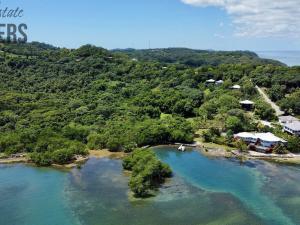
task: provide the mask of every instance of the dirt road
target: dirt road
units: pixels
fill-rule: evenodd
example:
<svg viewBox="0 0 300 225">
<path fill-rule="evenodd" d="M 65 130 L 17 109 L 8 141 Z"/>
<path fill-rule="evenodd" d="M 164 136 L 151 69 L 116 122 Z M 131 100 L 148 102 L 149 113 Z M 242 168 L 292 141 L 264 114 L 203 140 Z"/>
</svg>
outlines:
<svg viewBox="0 0 300 225">
<path fill-rule="evenodd" d="M 267 103 L 271 105 L 271 107 L 275 110 L 276 114 L 276 116 L 281 116 L 285 113 L 279 109 L 281 108 L 273 102 L 265 93 L 260 87 L 256 86 L 256 88 L 261 95 Z"/>
</svg>

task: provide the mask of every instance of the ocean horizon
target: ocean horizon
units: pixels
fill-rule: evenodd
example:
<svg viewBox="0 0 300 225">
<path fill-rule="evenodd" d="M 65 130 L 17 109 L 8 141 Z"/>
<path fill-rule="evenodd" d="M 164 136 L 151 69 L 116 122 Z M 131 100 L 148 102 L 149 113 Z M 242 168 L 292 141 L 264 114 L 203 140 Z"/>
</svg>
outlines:
<svg viewBox="0 0 300 225">
<path fill-rule="evenodd" d="M 256 51 L 256 53 L 260 56 L 258 57 L 269 59 L 277 60 L 282 62 L 289 66 L 300 66 L 300 51 Z"/>
</svg>

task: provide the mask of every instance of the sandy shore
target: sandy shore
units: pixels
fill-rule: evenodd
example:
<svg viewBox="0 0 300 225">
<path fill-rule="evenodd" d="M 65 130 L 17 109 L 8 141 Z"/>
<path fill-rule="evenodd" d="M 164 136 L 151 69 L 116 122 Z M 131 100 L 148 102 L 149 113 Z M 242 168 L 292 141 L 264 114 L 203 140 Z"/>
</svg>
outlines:
<svg viewBox="0 0 300 225">
<path fill-rule="evenodd" d="M 227 146 L 220 145 L 212 143 L 205 143 L 197 141 L 196 143 L 197 145 L 197 149 L 204 155 L 210 157 L 231 157 L 235 156 L 232 154 L 232 152 L 234 149 Z"/>
<path fill-rule="evenodd" d="M 126 153 L 122 152 L 112 152 L 106 149 L 102 150 L 90 150 L 89 153 L 89 157 L 102 158 L 106 158 L 121 159 L 125 157 L 126 155 Z"/>
<path fill-rule="evenodd" d="M 18 158 L 8 158 L 0 159 L 0 164 L 8 164 L 21 163 L 25 163 L 29 162 L 29 159 L 26 157 L 22 157 Z"/>
<path fill-rule="evenodd" d="M 50 166 L 56 168 L 61 169 L 70 169 L 78 167 L 78 166 L 83 164 L 90 158 L 87 156 L 77 156 L 75 161 L 71 163 L 62 165 L 57 164 L 53 164 Z"/>
<path fill-rule="evenodd" d="M 89 150 L 89 155 L 84 157 L 82 156 L 77 157 L 77 159 L 73 162 L 69 164 L 61 165 L 56 164 L 52 164 L 52 167 L 60 169 L 70 169 L 75 168 L 83 164 L 91 158 L 98 158 L 98 159 L 102 158 L 121 159 L 126 156 L 126 153 L 122 152 L 111 152 L 106 149 L 102 150 Z"/>
</svg>

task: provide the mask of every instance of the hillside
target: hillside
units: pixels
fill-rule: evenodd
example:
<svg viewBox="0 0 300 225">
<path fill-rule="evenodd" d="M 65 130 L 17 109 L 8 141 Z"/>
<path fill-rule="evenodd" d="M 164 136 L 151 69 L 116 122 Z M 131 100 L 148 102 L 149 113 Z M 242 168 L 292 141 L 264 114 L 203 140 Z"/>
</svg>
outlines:
<svg viewBox="0 0 300 225">
<path fill-rule="evenodd" d="M 184 48 L 168 48 L 164 49 L 153 49 L 143 50 L 127 49 L 113 50 L 113 52 L 118 52 L 127 54 L 130 58 L 135 58 L 142 61 L 154 61 L 167 64 L 174 63 L 182 64 L 193 67 L 206 66 L 208 65 L 213 66 L 217 66 L 223 64 L 243 64 L 264 65 L 268 64 L 285 66 L 284 64 L 278 61 L 266 59 L 259 58 L 257 54 L 253 52 L 247 51 L 216 51 L 200 50 L 196 50 Z"/>
<path fill-rule="evenodd" d="M 267 87 L 280 86 L 282 95 L 278 101 L 287 101 L 286 110 L 298 113 L 299 94 L 299 68 L 251 63 L 247 64 L 223 64 L 216 66 L 191 67 L 177 64 L 170 64 L 148 61 L 134 61 L 125 54 L 113 52 L 90 45 L 86 45 L 74 50 L 53 47 L 49 45 L 38 43 L 29 44 L 6 44 L 0 46 L 0 151 L 9 154 L 20 152 L 29 152 L 33 161 L 40 165 L 69 162 L 76 154 L 86 154 L 86 149 L 98 149 L 107 148 L 113 151 L 129 151 L 139 146 L 178 142 L 192 142 L 196 129 L 211 124 L 208 120 L 213 120 L 221 129 L 233 132 L 256 129 L 256 118 L 274 120 L 274 113 L 269 106 L 261 102 L 254 87 L 255 83 Z M 258 108 L 252 116 L 240 108 L 239 101 L 246 98 L 257 101 Z M 206 86 L 205 81 L 211 78 L 225 80 L 222 86 Z M 243 88 L 239 91 L 232 91 L 229 87 L 234 84 L 240 84 Z"/>
</svg>

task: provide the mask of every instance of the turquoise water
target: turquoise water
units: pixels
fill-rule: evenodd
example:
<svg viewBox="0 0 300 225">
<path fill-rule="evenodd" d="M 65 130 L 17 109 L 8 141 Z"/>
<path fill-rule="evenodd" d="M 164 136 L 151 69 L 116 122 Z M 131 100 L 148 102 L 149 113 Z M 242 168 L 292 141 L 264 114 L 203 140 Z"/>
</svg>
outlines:
<svg viewBox="0 0 300 225">
<path fill-rule="evenodd" d="M 240 165 L 238 161 L 232 161 L 225 159 L 210 159 L 203 157 L 199 157 L 199 153 L 194 151 L 188 152 L 183 154 L 170 151 L 158 150 L 158 154 L 161 159 L 173 167 L 172 169 L 193 184 L 203 189 L 214 192 L 222 192 L 229 193 L 235 196 L 255 214 L 264 219 L 267 224 L 293 224 L 293 221 L 287 216 L 283 212 L 280 207 L 275 204 L 275 201 L 264 193 L 264 184 L 269 180 L 260 170 L 252 167 L 256 164 L 248 165 Z"/>
<path fill-rule="evenodd" d="M 196 151 L 179 152 L 174 149 L 165 147 L 156 149 L 157 155 L 171 166 L 174 172 L 174 177 L 166 182 L 160 189 L 156 197 L 143 200 L 133 199 L 128 189 L 128 177 L 124 174 L 120 160 L 104 159 L 91 159 L 80 169 L 74 169 L 68 172 L 49 169 L 43 169 L 20 165 L 0 166 L 0 225 L 61 225 L 111 225 L 135 225 L 176 224 L 180 225 L 213 224 L 217 225 L 222 224 L 267 224 L 300 224 L 300 167 L 278 165 L 257 161 L 242 164 L 234 160 L 206 158 Z"/>
<path fill-rule="evenodd" d="M 69 208 L 64 195 L 64 187 L 66 184 L 68 174 L 50 169 L 41 169 L 20 165 L 6 166 L 0 165 L 0 224 L 3 225 L 46 225 L 79 224 Z"/>
</svg>

